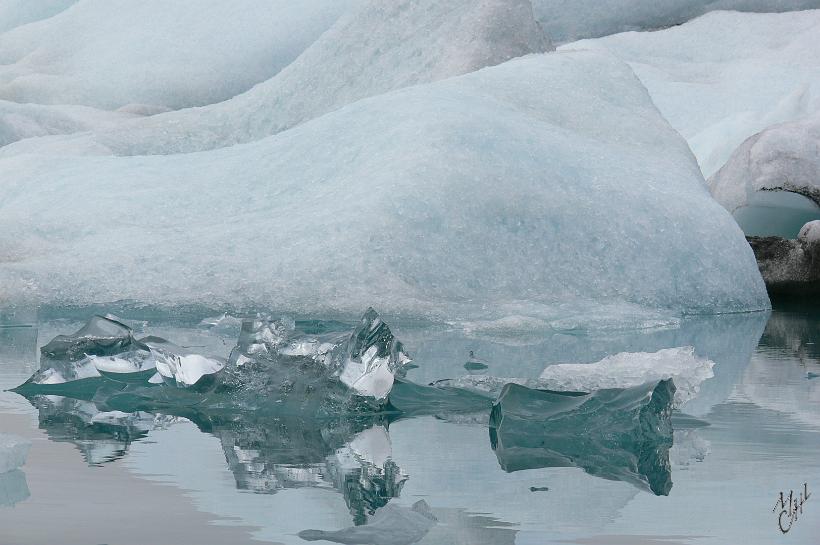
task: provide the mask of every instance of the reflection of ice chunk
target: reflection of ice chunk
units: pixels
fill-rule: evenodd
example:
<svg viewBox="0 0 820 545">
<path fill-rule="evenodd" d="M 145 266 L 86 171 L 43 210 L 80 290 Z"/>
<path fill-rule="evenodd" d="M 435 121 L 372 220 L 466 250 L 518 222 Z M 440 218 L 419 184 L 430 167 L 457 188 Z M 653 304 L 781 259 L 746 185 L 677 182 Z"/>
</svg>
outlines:
<svg viewBox="0 0 820 545">
<path fill-rule="evenodd" d="M 0 473 L 0 507 L 6 506 L 10 506 L 25 500 L 30 496 L 25 474 L 19 470 L 13 470 L 5 473 Z"/>
<path fill-rule="evenodd" d="M 305 530 L 299 533 L 300 537 L 307 541 L 315 541 L 322 540 L 346 544 L 379 545 L 409 545 L 417 542 L 424 538 L 437 521 L 430 508 L 424 500 L 420 500 L 408 508 L 393 504 L 389 504 L 379 510 L 368 524 L 360 526 L 356 526 L 337 531 Z"/>
<path fill-rule="evenodd" d="M 491 442 L 502 468 L 509 472 L 542 467 L 579 467 L 592 475 L 607 479 L 624 481 L 659 495 L 668 495 L 672 485 L 668 450 L 672 445 L 671 403 L 675 388 L 671 381 L 666 380 L 631 388 L 600 390 L 591 394 L 565 393 L 536 390 L 513 384 L 506 385 L 492 411 L 490 426 Z"/>
<path fill-rule="evenodd" d="M 16 469 L 24 464 L 31 444 L 28 440 L 13 435 L 0 433 L 0 474 Z"/>
<path fill-rule="evenodd" d="M 711 448 L 710 442 L 700 436 L 700 432 L 695 429 L 688 429 L 684 430 L 675 430 L 674 435 L 674 443 L 669 452 L 670 460 L 672 466 L 677 469 L 683 469 L 687 468 L 693 464 L 704 461 L 710 452 Z"/>
<path fill-rule="evenodd" d="M 611 388 L 627 388 L 666 379 L 674 379 L 676 390 L 674 398 L 675 406 L 680 406 L 697 396 L 702 382 L 713 377 L 713 361 L 695 356 L 693 346 L 665 349 L 651 353 L 621 353 L 607 357 L 598 362 L 586 364 L 557 364 L 546 367 L 538 379 L 508 378 L 474 375 L 439 381 L 435 385 L 471 389 L 497 396 L 506 384 L 511 383 L 525 386 L 529 388 L 559 391 L 588 392 Z"/>
</svg>

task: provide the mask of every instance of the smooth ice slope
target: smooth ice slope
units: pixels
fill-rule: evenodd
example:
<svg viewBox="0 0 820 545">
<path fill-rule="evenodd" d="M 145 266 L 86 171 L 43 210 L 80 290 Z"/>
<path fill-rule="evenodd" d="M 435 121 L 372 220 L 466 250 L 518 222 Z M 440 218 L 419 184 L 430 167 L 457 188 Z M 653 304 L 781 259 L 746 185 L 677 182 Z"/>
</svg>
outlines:
<svg viewBox="0 0 820 545">
<path fill-rule="evenodd" d="M 779 12 L 820 8 L 820 0 L 571 0 L 533 0 L 533 6 L 536 17 L 549 35 L 557 42 L 604 36 L 624 31 L 653 30 L 678 25 L 705 13 L 716 10 L 733 10 L 747 12 Z"/>
<path fill-rule="evenodd" d="M 17 175 L 0 187 L 0 246 L 8 257 L 0 266 L 0 287 L 23 282 L 34 299 L 64 302 L 134 300 L 159 303 L 254 304 L 316 314 L 337 311 L 354 316 L 371 304 L 389 313 L 442 317 L 564 316 L 581 308 L 593 313 L 604 308 L 659 308 L 669 313 L 738 311 L 768 308 L 768 299 L 751 251 L 731 217 L 710 196 L 686 143 L 659 115 L 646 92 L 626 65 L 603 53 L 571 52 L 527 57 L 473 73 L 364 100 L 283 133 L 254 143 L 194 154 L 145 157 L 19 157 L 2 160 L 0 168 Z"/>
<path fill-rule="evenodd" d="M 30 150 L 127 155 L 164 154 L 210 149 L 257 139 L 274 134 L 360 99 L 400 88 L 467 73 L 530 53 L 548 51 L 552 46 L 534 19 L 530 0 L 367 0 L 359 10 L 352 10 L 279 74 L 234 99 L 207 107 L 190 109 L 131 122 L 114 129 L 67 139 L 24 143 L 11 153 Z"/>
<path fill-rule="evenodd" d="M 604 48 L 629 63 L 648 90 L 659 110 L 689 143 L 706 177 L 717 171 L 745 139 L 772 125 L 797 120 L 820 110 L 820 15 L 820 10 L 775 14 L 759 14 L 728 12 L 714 12 L 680 26 L 657 32 L 626 33 L 595 40 L 587 40 L 565 45 L 565 49 Z"/>
<path fill-rule="evenodd" d="M 749 138 L 734 152 L 729 160 L 709 181 L 711 190 L 716 200 L 732 212 L 748 204 L 757 192 L 784 190 L 802 195 L 820 207 L 820 110 L 812 116 L 793 122 L 773 126 Z"/>
<path fill-rule="evenodd" d="M 212 103 L 230 98 L 271 77 L 294 59 L 344 12 L 355 4 L 357 0 L 308 0 L 295 3 L 288 0 L 244 0 L 240 6 L 220 0 L 140 0 L 81 0 L 59 14 L 0 34 L 0 99 L 47 104 L 77 104 L 112 110 L 131 104 L 141 104 L 171 109 Z"/>
</svg>

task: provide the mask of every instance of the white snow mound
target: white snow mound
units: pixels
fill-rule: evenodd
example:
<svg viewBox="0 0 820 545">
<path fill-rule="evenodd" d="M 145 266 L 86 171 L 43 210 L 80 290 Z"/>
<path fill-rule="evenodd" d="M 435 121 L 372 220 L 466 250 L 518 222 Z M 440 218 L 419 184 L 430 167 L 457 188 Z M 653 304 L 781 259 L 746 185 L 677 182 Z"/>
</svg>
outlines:
<svg viewBox="0 0 820 545">
<path fill-rule="evenodd" d="M 0 160 L 0 169 L 16 174 L 0 186 L 0 288 L 23 281 L 34 298 L 56 302 L 133 300 L 153 303 L 258 304 L 294 312 L 358 314 L 372 304 L 384 312 L 445 318 L 497 319 L 508 315 L 561 317 L 582 309 L 594 313 L 595 304 L 625 304 L 672 312 L 727 312 L 768 308 L 769 302 L 752 252 L 730 215 L 712 199 L 687 145 L 659 114 L 630 68 L 605 53 L 568 52 L 525 57 L 473 73 L 365 99 L 286 132 L 252 143 L 192 154 L 138 157 L 13 157 Z"/>
<path fill-rule="evenodd" d="M 174 109 L 217 102 L 230 98 L 271 77 L 293 60 L 343 13 L 355 5 L 359 0 L 243 0 L 240 5 L 222 0 L 83 0 L 75 3 L 53 0 L 13 0 L 7 8 L 0 2 L 0 26 L 15 27 L 0 35 L 0 99 L 26 103 L 83 105 L 112 110 L 135 103 Z M 35 21 L 20 27 L 19 20 Z"/>
<path fill-rule="evenodd" d="M 274 77 L 232 100 L 206 107 L 189 109 L 129 122 L 120 127 L 67 140 L 22 143 L 5 154 L 51 149 L 56 153 L 111 153 L 120 155 L 166 154 L 210 149 L 259 139 L 279 132 L 363 98 L 400 88 L 464 74 L 520 56 L 550 50 L 551 44 L 533 18 L 530 0 L 367 0 L 359 10 L 351 10 L 292 63 Z"/>
<path fill-rule="evenodd" d="M 728 210 L 732 212 L 754 201 L 757 193 L 763 191 L 787 191 L 802 195 L 820 207 L 820 110 L 813 115 L 793 122 L 773 126 L 747 139 L 733 154 L 729 160 L 709 181 L 711 190 L 715 198 Z"/>
<path fill-rule="evenodd" d="M 682 25 L 657 32 L 629 32 L 594 40 L 586 40 L 565 45 L 566 49 L 591 48 L 606 49 L 628 63 L 647 88 L 659 110 L 687 140 L 699 163 L 705 176 L 709 177 L 723 165 L 738 146 L 748 138 L 770 126 L 804 118 L 820 110 L 820 9 L 785 13 L 765 13 L 713 12 Z"/>
</svg>

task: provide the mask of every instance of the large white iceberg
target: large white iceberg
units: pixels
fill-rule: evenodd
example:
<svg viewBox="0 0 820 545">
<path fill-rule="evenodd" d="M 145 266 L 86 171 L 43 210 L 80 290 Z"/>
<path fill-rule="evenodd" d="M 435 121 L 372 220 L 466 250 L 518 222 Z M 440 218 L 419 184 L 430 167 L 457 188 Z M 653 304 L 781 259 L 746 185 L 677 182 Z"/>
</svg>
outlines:
<svg viewBox="0 0 820 545">
<path fill-rule="evenodd" d="M 301 126 L 257 142 L 193 154 L 137 157 L 12 157 L 0 160 L 0 169 L 12 174 L 0 187 L 0 253 L 15 257 L 0 261 L 0 289 L 23 279 L 34 299 L 67 302 L 131 300 L 156 303 L 259 304 L 300 312 L 356 314 L 372 304 L 387 313 L 440 318 L 498 318 L 508 315 L 560 317 L 579 309 L 589 312 L 606 305 L 628 305 L 671 313 L 744 311 L 768 308 L 769 302 L 751 250 L 730 215 L 712 199 L 686 143 L 657 112 L 648 94 L 627 66 L 603 52 L 566 52 L 532 56 L 436 83 L 420 85 L 363 100 Z"/>
<path fill-rule="evenodd" d="M 564 48 L 603 48 L 629 63 L 648 90 L 659 110 L 686 139 L 697 158 L 705 176 L 710 176 L 726 162 L 734 150 L 749 137 L 772 125 L 797 120 L 820 110 L 820 9 L 786 13 L 764 13 L 713 12 L 682 25 L 657 32 L 630 32 L 567 44 Z"/>
<path fill-rule="evenodd" d="M 212 103 L 230 98 L 271 77 L 294 59 L 344 12 L 356 4 L 356 0 L 243 0 L 241 7 L 221 0 L 140 0 L 84 0 L 73 4 L 66 0 L 15 1 L 0 3 L 0 31 L 10 29 L 0 34 L 0 99 L 45 104 L 77 104 L 112 110 L 131 104 L 142 104 L 171 109 Z M 26 20 L 35 22 L 20 26 Z"/>
<path fill-rule="evenodd" d="M 534 19 L 530 0 L 368 0 L 358 9 L 352 9 L 293 62 L 273 77 L 231 100 L 201 108 L 192 108 L 132 121 L 113 128 L 102 127 L 95 133 L 23 143 L 6 153 L 21 153 L 27 150 L 103 154 L 132 155 L 189 152 L 252 141 L 279 132 L 360 99 L 400 88 L 467 73 L 530 53 L 551 50 L 551 44 Z"/>
<path fill-rule="evenodd" d="M 709 181 L 712 192 L 716 200 L 733 213 L 743 213 L 743 209 L 749 210 L 762 201 L 770 208 L 782 207 L 788 215 L 798 220 L 794 230 L 802 224 L 801 220 L 820 218 L 820 108 L 814 115 L 793 122 L 776 125 L 758 133 L 748 139 L 734 152 L 729 160 Z M 786 197 L 782 192 L 792 193 L 793 197 Z M 794 205 L 788 206 L 795 199 L 794 195 L 798 196 Z"/>
</svg>

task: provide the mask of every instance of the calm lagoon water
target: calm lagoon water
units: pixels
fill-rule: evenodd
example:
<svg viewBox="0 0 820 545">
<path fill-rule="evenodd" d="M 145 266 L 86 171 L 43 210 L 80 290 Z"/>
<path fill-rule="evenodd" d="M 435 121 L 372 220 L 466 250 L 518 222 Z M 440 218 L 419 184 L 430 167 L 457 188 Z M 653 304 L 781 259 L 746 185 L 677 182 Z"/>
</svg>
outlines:
<svg viewBox="0 0 820 545">
<path fill-rule="evenodd" d="M 418 365 L 407 377 L 421 383 L 478 372 L 504 376 L 537 377 L 546 365 L 569 362 L 592 362 L 612 353 L 689 346 L 716 362 L 715 375 L 682 410 L 700 423 L 676 428 L 670 456 L 672 488 L 666 497 L 627 482 L 596 477 L 594 467 L 550 467 L 549 460 L 532 458 L 514 463 L 493 449 L 486 418 L 429 416 L 352 426 L 271 418 L 251 413 L 220 424 L 158 414 L 101 414 L 93 402 L 49 396 L 30 401 L 12 392 L 0 392 L 0 431 L 30 438 L 33 445 L 23 470 L 0 476 L 0 545 L 59 544 L 93 545 L 303 543 L 320 537 L 345 543 L 402 544 L 536 544 L 567 543 L 613 545 L 820 544 L 820 375 L 820 312 L 800 307 L 765 313 L 689 318 L 674 329 L 588 334 L 482 334 L 391 323 Z M 88 315 L 53 310 L 27 319 L 5 316 L 0 331 L 0 390 L 18 386 L 37 368 L 37 349 L 56 335 L 76 331 Z M 201 316 L 170 317 L 120 314 L 140 331 L 226 355 L 235 344 L 238 330 L 200 327 Z M 786 535 L 778 527 L 780 492 L 804 490 L 804 482 L 811 496 Z M 488 369 L 464 364 L 479 359 Z M 327 323 L 316 327 L 343 328 L 343 324 Z"/>
</svg>

